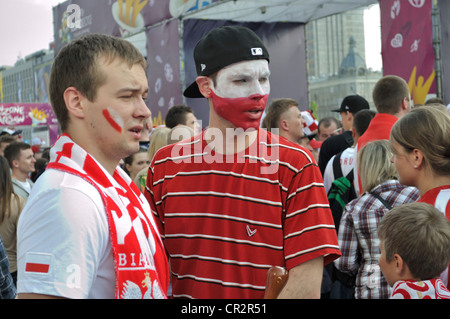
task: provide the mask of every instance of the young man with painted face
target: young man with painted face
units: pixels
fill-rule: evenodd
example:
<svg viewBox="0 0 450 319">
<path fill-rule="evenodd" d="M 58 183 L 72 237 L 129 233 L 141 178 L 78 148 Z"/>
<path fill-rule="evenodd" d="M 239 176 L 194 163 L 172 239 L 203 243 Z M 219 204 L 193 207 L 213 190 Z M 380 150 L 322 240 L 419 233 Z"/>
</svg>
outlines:
<svg viewBox="0 0 450 319">
<path fill-rule="evenodd" d="M 166 298 L 169 279 L 167 258 L 148 203 L 125 172 L 118 166 L 121 159 L 138 151 L 145 120 L 152 115 L 145 102 L 148 91 L 145 59 L 131 43 L 125 40 L 105 35 L 89 34 L 71 42 L 58 53 L 53 65 L 50 80 L 50 93 L 52 105 L 63 132 L 52 148 L 49 164 L 35 185 L 20 218 L 18 228 L 18 297 L 44 298 L 51 297 L 78 298 Z"/>
<path fill-rule="evenodd" d="M 202 134 L 187 141 L 163 148 L 156 155 L 149 169 L 146 196 L 159 220 L 160 231 L 170 258 L 173 298 L 260 298 L 264 296 L 267 270 L 273 265 L 287 267 L 289 278 L 279 298 L 319 298 L 324 264 L 340 256 L 336 234 L 320 172 L 308 150 L 259 128 L 270 90 L 269 75 L 269 55 L 261 40 L 248 28 L 234 26 L 214 29 L 197 44 L 194 53 L 198 76 L 195 82 L 184 91 L 187 97 L 205 97 L 209 100 L 210 113 L 209 126 Z"/>
</svg>

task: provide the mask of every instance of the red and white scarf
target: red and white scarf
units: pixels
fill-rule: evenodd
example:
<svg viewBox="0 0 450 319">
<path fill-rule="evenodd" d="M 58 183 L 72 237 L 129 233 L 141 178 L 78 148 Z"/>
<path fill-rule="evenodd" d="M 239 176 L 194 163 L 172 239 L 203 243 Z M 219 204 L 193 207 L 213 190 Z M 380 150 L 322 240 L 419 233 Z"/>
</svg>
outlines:
<svg viewBox="0 0 450 319">
<path fill-rule="evenodd" d="M 152 298 L 167 298 L 167 293 L 169 282 L 169 274 L 167 257 L 158 231 L 152 216 L 149 204 L 130 178 L 122 169 L 117 168 L 112 176 L 90 155 L 70 138 L 67 134 L 63 134 L 57 140 L 51 151 L 51 160 L 46 169 L 56 169 L 79 176 L 91 184 L 97 189 L 103 200 L 109 224 L 111 241 L 115 264 L 116 284 L 115 297 L 127 299 Z"/>
</svg>

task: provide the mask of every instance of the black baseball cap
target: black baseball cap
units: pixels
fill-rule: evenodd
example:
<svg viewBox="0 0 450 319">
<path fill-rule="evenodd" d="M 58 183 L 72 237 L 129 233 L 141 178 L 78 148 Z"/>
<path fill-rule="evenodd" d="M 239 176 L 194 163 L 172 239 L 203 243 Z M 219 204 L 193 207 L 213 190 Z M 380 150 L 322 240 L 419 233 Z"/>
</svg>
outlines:
<svg viewBox="0 0 450 319">
<path fill-rule="evenodd" d="M 368 101 L 363 97 L 359 95 L 349 95 L 344 98 L 339 109 L 331 110 L 334 112 L 344 112 L 348 111 L 354 114 L 361 110 L 366 109 L 370 109 L 370 107 Z"/>
<path fill-rule="evenodd" d="M 198 42 L 194 50 L 194 59 L 198 76 L 208 76 L 231 64 L 243 61 L 259 59 L 265 59 L 269 62 L 269 53 L 259 37 L 249 28 L 241 26 L 225 26 L 212 30 Z M 184 97 L 195 98 L 199 98 L 203 97 L 199 90 L 195 80 L 183 93 Z"/>
</svg>

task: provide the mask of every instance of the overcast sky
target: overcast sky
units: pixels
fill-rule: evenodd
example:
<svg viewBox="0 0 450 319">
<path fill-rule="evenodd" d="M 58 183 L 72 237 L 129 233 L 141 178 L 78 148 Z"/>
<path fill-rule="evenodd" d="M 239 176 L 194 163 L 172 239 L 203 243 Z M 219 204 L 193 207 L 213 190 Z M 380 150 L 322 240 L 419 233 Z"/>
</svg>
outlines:
<svg viewBox="0 0 450 319">
<path fill-rule="evenodd" d="M 0 0 L 0 22 L 1 38 L 0 65 L 14 65 L 18 56 L 24 57 L 42 49 L 48 49 L 49 43 L 53 41 L 53 20 L 52 7 L 57 4 L 64 1 L 58 0 Z"/>
<path fill-rule="evenodd" d="M 5 65 L 14 65 L 18 57 L 24 57 L 42 49 L 48 49 L 50 44 L 53 40 L 53 18 L 52 7 L 60 3 L 64 2 L 64 0 L 0 0 L 0 25 L 1 35 L 0 66 Z M 366 36 L 366 60 L 367 66 L 377 70 L 381 70 L 381 46 L 379 41 L 372 41 L 376 37 L 380 38 L 379 29 L 380 26 L 378 6 L 372 6 L 370 11 L 365 13 L 365 19 L 372 27 L 365 30 L 371 34 Z"/>
</svg>

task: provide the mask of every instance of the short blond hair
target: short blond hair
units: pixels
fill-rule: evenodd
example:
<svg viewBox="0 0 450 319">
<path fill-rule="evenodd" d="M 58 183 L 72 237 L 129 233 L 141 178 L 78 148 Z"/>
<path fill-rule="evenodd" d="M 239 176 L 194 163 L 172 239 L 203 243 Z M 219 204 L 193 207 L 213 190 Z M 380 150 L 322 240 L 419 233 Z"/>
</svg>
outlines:
<svg viewBox="0 0 450 319">
<path fill-rule="evenodd" d="M 279 128 L 282 115 L 286 112 L 292 107 L 298 107 L 298 103 L 295 99 L 289 98 L 278 98 L 271 101 L 267 108 L 265 117 L 263 120 L 263 127 L 270 131 L 271 130 Z"/>
<path fill-rule="evenodd" d="M 172 130 L 164 126 L 160 126 L 153 129 L 152 133 L 150 137 L 150 142 L 149 147 L 147 153 L 150 160 L 152 160 L 157 151 L 168 144 L 168 138 L 171 131 Z"/>
<path fill-rule="evenodd" d="M 401 110 L 402 101 L 406 98 L 406 99 L 410 100 L 410 93 L 408 85 L 405 80 L 398 76 L 392 75 L 386 75 L 379 80 L 374 87 L 372 95 L 374 103 L 376 108 L 379 113 L 385 113 L 393 115 L 397 113 Z"/>
<path fill-rule="evenodd" d="M 394 258 L 394 254 L 399 254 L 407 265 L 413 276 L 425 280 L 436 278 L 447 268 L 450 260 L 450 222 L 443 213 L 430 204 L 419 202 L 415 202 L 397 206 L 383 216 L 378 228 L 378 236 L 385 252 L 386 261 L 389 262 Z"/>
</svg>

